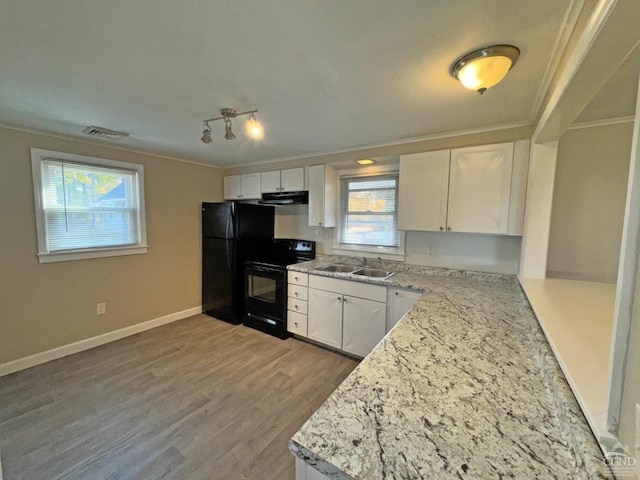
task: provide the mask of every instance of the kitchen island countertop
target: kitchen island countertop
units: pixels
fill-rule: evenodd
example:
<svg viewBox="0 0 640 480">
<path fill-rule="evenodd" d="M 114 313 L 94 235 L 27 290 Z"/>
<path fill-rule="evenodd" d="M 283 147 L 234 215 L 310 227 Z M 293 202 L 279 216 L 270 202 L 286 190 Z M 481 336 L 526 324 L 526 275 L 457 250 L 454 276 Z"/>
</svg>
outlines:
<svg viewBox="0 0 640 480">
<path fill-rule="evenodd" d="M 291 452 L 330 479 L 426 479 L 547 478 L 551 479 L 610 478 L 604 470 L 601 452 L 556 362 L 515 277 L 424 267 L 404 267 L 402 271 L 383 281 L 367 278 L 368 283 L 419 290 L 425 292 L 416 304 L 288 442 Z M 351 278 L 346 275 L 314 271 L 317 266 L 331 262 L 326 258 L 289 266 L 291 270 L 341 278 Z"/>
</svg>

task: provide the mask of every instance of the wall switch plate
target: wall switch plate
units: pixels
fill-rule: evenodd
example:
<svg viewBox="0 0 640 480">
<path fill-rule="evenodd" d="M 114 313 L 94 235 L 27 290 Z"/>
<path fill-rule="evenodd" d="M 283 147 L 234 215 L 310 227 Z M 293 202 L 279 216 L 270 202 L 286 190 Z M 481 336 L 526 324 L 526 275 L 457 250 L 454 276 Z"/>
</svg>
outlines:
<svg viewBox="0 0 640 480">
<path fill-rule="evenodd" d="M 106 303 L 98 303 L 97 306 L 97 313 L 98 315 L 102 315 L 106 313 Z"/>
</svg>

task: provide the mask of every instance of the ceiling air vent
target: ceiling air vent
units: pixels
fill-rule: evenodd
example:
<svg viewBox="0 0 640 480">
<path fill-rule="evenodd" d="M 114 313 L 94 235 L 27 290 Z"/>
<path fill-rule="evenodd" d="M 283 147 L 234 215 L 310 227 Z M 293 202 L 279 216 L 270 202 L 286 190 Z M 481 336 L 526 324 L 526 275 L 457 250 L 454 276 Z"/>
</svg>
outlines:
<svg viewBox="0 0 640 480">
<path fill-rule="evenodd" d="M 130 133 L 116 131 L 101 127 L 95 126 L 88 126 L 81 131 L 86 134 L 103 138 L 114 139 L 118 139 L 128 137 Z"/>
</svg>

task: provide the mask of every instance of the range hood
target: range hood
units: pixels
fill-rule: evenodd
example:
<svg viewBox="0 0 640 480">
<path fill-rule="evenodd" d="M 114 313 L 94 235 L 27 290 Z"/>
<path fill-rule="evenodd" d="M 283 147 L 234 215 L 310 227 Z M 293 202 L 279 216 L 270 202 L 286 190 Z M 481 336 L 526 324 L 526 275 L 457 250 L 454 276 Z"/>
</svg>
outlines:
<svg viewBox="0 0 640 480">
<path fill-rule="evenodd" d="M 265 193 L 262 194 L 262 199 L 258 203 L 262 204 L 277 205 L 306 204 L 308 204 L 308 191 L 295 191 L 291 192 Z"/>
</svg>

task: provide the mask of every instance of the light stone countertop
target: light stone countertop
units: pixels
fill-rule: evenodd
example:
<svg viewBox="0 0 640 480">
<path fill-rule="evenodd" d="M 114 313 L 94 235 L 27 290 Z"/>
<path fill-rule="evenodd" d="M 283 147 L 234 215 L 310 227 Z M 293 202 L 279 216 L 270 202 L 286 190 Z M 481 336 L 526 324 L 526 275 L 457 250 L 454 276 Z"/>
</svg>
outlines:
<svg viewBox="0 0 640 480">
<path fill-rule="evenodd" d="M 403 270 L 387 280 L 366 279 L 367 283 L 420 290 L 425 292 L 417 303 L 308 420 L 288 443 L 291 452 L 331 479 L 476 479 L 499 478 L 564 479 L 613 478 L 604 471 L 601 452 L 562 374 L 515 277 L 435 268 L 397 265 Z M 313 271 L 319 266 L 336 260 L 329 256 L 314 261 L 288 266 L 292 270 L 346 279 L 348 275 Z"/>
</svg>

